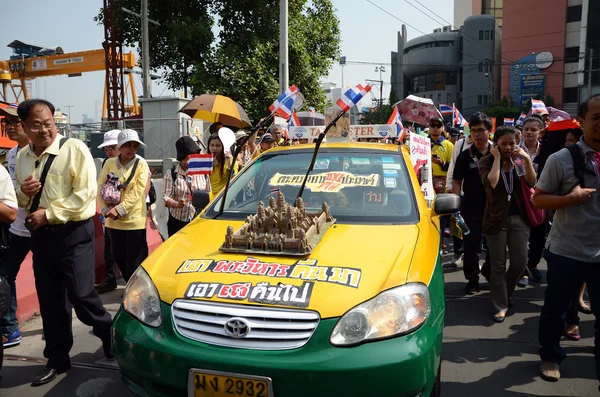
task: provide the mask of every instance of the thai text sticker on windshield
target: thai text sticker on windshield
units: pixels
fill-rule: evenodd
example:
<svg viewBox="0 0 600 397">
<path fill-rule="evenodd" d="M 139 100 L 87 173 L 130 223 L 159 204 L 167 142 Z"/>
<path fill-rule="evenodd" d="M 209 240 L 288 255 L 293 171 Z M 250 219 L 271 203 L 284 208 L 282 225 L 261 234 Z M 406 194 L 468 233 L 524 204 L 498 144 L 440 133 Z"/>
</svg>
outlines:
<svg viewBox="0 0 600 397">
<path fill-rule="evenodd" d="M 379 174 L 357 175 L 346 172 L 336 171 L 311 175 L 309 176 L 305 187 L 313 192 L 339 192 L 341 189 L 351 187 L 379 187 Z M 269 181 L 269 185 L 274 187 L 283 186 L 300 186 L 305 176 L 297 174 L 291 175 L 276 173 Z"/>
</svg>

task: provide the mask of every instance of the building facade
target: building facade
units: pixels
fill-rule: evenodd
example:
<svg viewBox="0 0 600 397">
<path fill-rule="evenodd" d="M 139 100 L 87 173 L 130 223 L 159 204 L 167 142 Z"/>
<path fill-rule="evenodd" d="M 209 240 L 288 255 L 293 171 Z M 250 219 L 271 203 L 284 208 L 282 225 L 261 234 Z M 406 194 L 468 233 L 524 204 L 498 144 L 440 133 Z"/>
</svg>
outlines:
<svg viewBox="0 0 600 397">
<path fill-rule="evenodd" d="M 391 76 L 392 88 L 400 100 L 411 94 L 432 99 L 436 105 L 440 103 L 455 104 L 462 112 L 465 117 L 489 106 L 493 100 L 499 99 L 500 87 L 500 69 L 497 64 L 501 53 L 502 34 L 493 16 L 488 15 L 478 15 L 467 18 L 460 29 L 454 31 L 450 25 L 436 30 L 432 33 L 407 41 L 405 26 L 398 34 L 398 49 L 391 54 L 392 71 Z"/>
<path fill-rule="evenodd" d="M 499 28 L 502 28 L 503 24 L 503 3 L 509 1 L 520 1 L 518 0 L 454 0 L 454 26 L 461 26 L 468 17 L 470 16 L 486 14 L 491 15 L 496 19 L 496 23 Z"/>
</svg>

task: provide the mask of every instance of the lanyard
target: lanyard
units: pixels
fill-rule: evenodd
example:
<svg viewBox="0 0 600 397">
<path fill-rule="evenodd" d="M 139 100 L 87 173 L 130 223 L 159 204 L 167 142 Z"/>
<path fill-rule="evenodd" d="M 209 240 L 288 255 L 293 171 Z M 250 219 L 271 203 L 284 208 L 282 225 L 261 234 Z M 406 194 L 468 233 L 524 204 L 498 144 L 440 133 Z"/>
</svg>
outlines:
<svg viewBox="0 0 600 397">
<path fill-rule="evenodd" d="M 508 199 L 509 203 L 511 201 L 511 197 L 513 190 L 514 185 L 513 184 L 513 167 L 511 162 L 509 165 L 509 179 L 510 183 L 507 183 L 507 180 L 504 172 L 502 169 L 501 172 L 502 176 L 505 187 L 508 194 Z"/>
<path fill-rule="evenodd" d="M 470 156 L 475 164 L 479 167 L 479 160 L 475 153 L 474 154 L 473 149 L 474 145 L 470 146 L 468 150 L 469 150 Z M 482 153 L 482 157 L 488 154 L 490 150 L 489 145 L 487 150 L 486 153 Z"/>
</svg>

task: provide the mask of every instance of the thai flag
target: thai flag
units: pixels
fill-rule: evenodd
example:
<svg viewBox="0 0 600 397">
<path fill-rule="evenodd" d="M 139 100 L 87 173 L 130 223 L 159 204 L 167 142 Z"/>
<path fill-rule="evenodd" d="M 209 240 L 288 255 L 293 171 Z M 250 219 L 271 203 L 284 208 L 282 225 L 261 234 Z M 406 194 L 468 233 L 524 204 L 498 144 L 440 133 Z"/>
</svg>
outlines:
<svg viewBox="0 0 600 397">
<path fill-rule="evenodd" d="M 192 154 L 189 155 L 187 175 L 189 176 L 196 175 L 200 175 L 211 174 L 213 167 L 213 154 Z"/>
<path fill-rule="evenodd" d="M 387 123 L 387 124 L 392 125 L 396 125 L 397 136 L 399 140 L 403 140 L 404 139 L 405 131 L 403 127 L 401 116 L 396 106 L 394 106 L 394 109 Z"/>
<path fill-rule="evenodd" d="M 359 84 L 355 87 L 348 90 L 338 99 L 336 103 L 339 108 L 344 112 L 348 111 L 362 99 L 367 93 L 371 91 L 371 85 L 369 84 L 365 87 Z"/>
<path fill-rule="evenodd" d="M 446 104 L 440 103 L 439 106 L 440 113 L 443 115 L 452 115 L 454 111 L 452 106 L 450 106 Z"/>
<path fill-rule="evenodd" d="M 270 193 L 274 195 L 276 195 L 280 192 L 280 188 L 278 187 L 273 187 L 270 189 Z"/>
<path fill-rule="evenodd" d="M 468 125 L 468 123 L 464 118 L 457 108 L 453 105 L 453 125 L 457 126 L 456 125 L 464 127 Z"/>
<path fill-rule="evenodd" d="M 310 116 L 314 118 L 316 113 L 315 108 L 311 106 L 308 109 L 308 110 L 310 114 Z"/>
<path fill-rule="evenodd" d="M 504 118 L 504 125 L 507 126 L 513 126 L 515 125 L 515 121 L 514 118 Z"/>
<path fill-rule="evenodd" d="M 532 105 L 531 110 L 533 114 L 540 113 L 548 113 L 547 109 L 543 101 L 534 99 L 531 99 Z"/>
<path fill-rule="evenodd" d="M 299 92 L 296 86 L 292 84 L 285 92 L 281 94 L 273 104 L 269 108 L 271 112 L 277 114 L 287 120 L 291 115 L 294 105 L 296 99 Z"/>
<path fill-rule="evenodd" d="M 518 120 L 517 119 L 517 124 L 523 124 L 523 123 L 527 116 L 526 117 L 526 113 L 521 113 L 521 114 Z"/>
<path fill-rule="evenodd" d="M 300 123 L 297 115 L 295 111 L 293 111 L 291 116 L 288 122 L 288 128 L 291 127 L 295 127 L 300 126 Z"/>
</svg>

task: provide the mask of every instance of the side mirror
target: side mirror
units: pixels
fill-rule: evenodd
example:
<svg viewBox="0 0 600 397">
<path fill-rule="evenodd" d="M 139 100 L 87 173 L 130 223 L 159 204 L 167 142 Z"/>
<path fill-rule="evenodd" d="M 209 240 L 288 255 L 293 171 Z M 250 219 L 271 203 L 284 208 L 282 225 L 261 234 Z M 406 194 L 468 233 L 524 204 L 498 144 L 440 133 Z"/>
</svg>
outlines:
<svg viewBox="0 0 600 397">
<path fill-rule="evenodd" d="M 461 203 L 460 196 L 453 194 L 437 194 L 433 204 L 433 211 L 434 215 L 439 216 L 447 215 L 452 214 L 460 210 Z"/>
<path fill-rule="evenodd" d="M 210 201 L 210 194 L 207 192 L 201 191 L 197 191 L 193 193 L 192 198 L 192 204 L 196 209 L 200 211 L 204 209 L 208 204 Z"/>
</svg>

